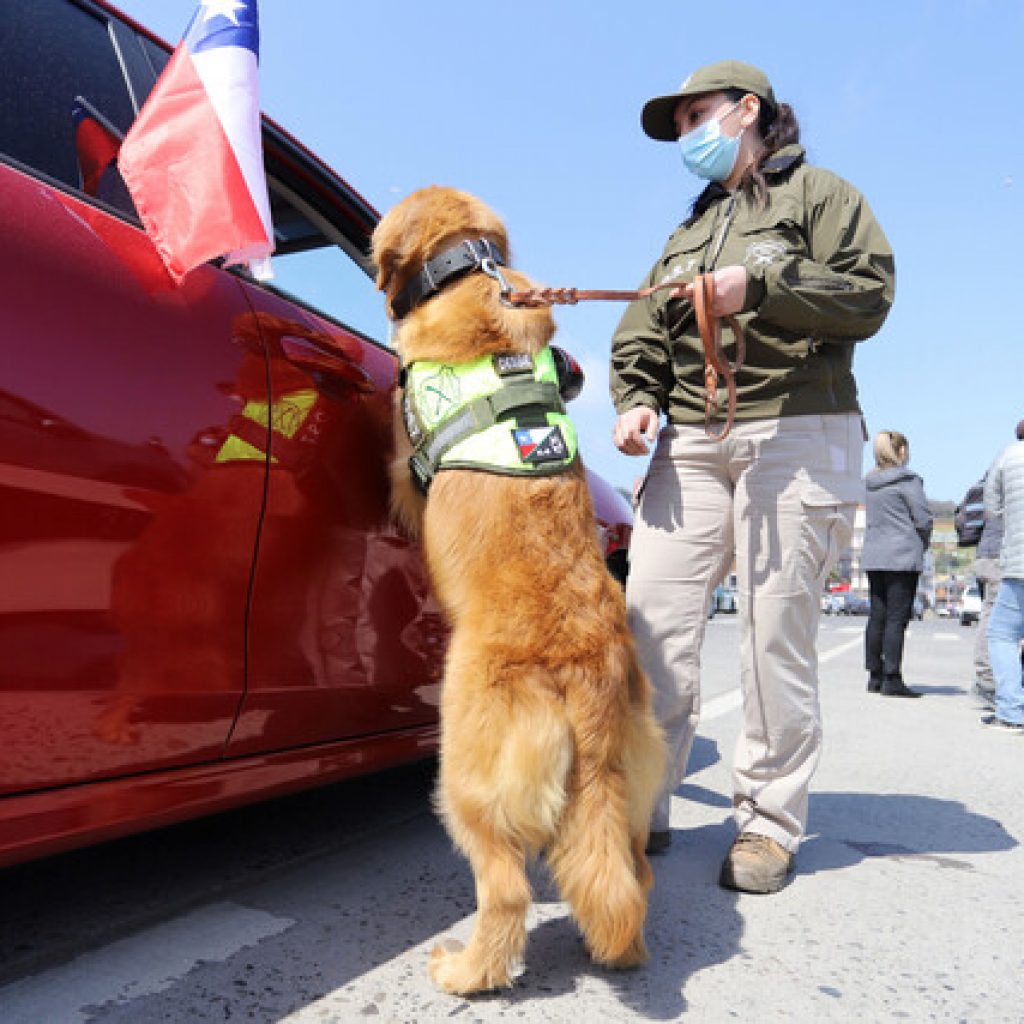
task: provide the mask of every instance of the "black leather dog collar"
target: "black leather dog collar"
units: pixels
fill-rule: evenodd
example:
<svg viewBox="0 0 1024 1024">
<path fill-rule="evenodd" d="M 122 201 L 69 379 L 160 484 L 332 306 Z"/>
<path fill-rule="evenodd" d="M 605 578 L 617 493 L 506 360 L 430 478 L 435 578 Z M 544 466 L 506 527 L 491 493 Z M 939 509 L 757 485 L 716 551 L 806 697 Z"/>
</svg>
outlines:
<svg viewBox="0 0 1024 1024">
<path fill-rule="evenodd" d="M 490 260 L 497 265 L 504 265 L 504 260 L 498 248 L 487 239 L 464 241 L 440 254 L 427 262 L 422 269 L 392 300 L 391 306 L 396 319 L 402 319 L 418 305 L 438 292 L 448 283 L 470 271 L 479 269 L 484 261 Z"/>
</svg>

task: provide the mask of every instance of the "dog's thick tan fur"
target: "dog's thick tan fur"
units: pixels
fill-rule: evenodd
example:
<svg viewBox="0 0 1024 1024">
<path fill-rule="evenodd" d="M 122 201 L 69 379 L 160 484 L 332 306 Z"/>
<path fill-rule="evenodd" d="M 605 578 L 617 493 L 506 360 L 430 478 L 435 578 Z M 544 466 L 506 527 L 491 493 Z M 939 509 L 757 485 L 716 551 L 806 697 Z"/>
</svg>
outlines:
<svg viewBox="0 0 1024 1024">
<path fill-rule="evenodd" d="M 584 471 L 579 464 L 565 474 L 544 478 L 513 477 L 459 469 L 439 472 L 425 502 L 411 482 L 407 461 L 410 450 L 400 411 L 396 406 L 392 507 L 406 529 L 421 536 L 432 582 L 452 628 L 442 699 L 442 745 L 438 807 L 453 839 L 470 861 L 477 885 L 478 914 L 468 947 L 439 946 L 433 951 L 430 972 L 441 989 L 461 995 L 511 984 L 526 944 L 525 917 L 531 897 L 525 860 L 544 851 L 555 880 L 570 905 L 595 961 L 620 968 L 646 959 L 643 928 L 652 876 L 644 851 L 652 805 L 664 765 L 663 739 L 650 710 L 649 684 L 637 662 L 620 587 L 605 568 Z M 426 359 L 457 363 L 495 352 L 538 352 L 555 331 L 548 309 L 512 310 L 499 305 L 497 284 L 484 274 L 472 272 L 418 307 L 400 322 L 396 343 L 405 362 Z M 488 238 L 508 255 L 506 231 L 496 215 L 474 196 L 435 186 L 414 193 L 385 215 L 372 237 L 380 287 L 389 303 L 426 261 L 463 239 Z M 504 274 L 515 288 L 531 286 L 525 276 L 508 269 Z"/>
</svg>

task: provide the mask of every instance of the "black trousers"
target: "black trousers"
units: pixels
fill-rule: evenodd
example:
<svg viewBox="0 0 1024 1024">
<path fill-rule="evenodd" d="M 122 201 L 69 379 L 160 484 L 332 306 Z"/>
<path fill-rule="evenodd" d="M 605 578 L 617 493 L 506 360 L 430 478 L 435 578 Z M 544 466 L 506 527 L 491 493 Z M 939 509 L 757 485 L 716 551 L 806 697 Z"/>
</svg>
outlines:
<svg viewBox="0 0 1024 1024">
<path fill-rule="evenodd" d="M 865 635 L 865 651 L 866 667 L 871 675 L 901 678 L 901 668 L 906 627 L 912 615 L 913 600 L 916 592 L 919 573 L 915 571 L 894 571 L 869 570 L 870 613 Z"/>
</svg>

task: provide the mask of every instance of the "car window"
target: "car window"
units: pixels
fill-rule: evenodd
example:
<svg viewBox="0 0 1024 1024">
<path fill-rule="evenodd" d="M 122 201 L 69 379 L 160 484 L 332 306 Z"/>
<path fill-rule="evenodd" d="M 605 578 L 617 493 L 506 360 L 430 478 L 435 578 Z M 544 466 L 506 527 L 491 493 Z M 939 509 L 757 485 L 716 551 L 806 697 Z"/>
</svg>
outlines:
<svg viewBox="0 0 1024 1024">
<path fill-rule="evenodd" d="M 133 215 L 131 200 L 112 161 L 120 135 L 127 131 L 135 115 L 126 83 L 105 21 L 67 0 L 34 0 L 25 3 L 5 2 L 0 8 L 0 153 L 67 186 L 85 192 Z"/>
<path fill-rule="evenodd" d="M 364 233 L 345 227 L 340 209 L 324 213 L 323 201 L 307 192 L 292 170 L 271 156 L 266 162 L 276 249 L 273 258 L 274 279 L 270 284 L 273 289 L 380 343 L 389 342 L 389 327 L 382 295 L 375 289 L 368 254 L 368 240 Z"/>
<path fill-rule="evenodd" d="M 320 234 L 306 238 L 312 244 L 305 248 L 293 248 L 281 242 L 280 203 L 273 203 L 278 250 L 272 260 L 275 277 L 271 283 L 272 288 L 381 343 L 387 343 L 389 338 L 388 322 L 384 310 L 384 300 L 365 271 L 341 245 Z M 290 218 L 287 227 L 295 228 L 295 220 Z"/>
</svg>

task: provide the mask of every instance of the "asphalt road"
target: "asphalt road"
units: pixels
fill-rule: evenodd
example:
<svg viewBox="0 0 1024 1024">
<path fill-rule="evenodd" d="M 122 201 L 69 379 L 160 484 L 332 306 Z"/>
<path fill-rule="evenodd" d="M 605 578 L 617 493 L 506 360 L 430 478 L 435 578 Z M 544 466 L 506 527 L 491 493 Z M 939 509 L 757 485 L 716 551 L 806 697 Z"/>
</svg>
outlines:
<svg viewBox="0 0 1024 1024">
<path fill-rule="evenodd" d="M 1022 928 L 1024 805 L 1019 796 L 1024 738 L 984 731 L 968 695 L 974 631 L 939 619 L 911 624 L 904 675 L 927 695 L 915 702 L 866 695 L 861 660 L 863 619 L 823 618 L 819 649 L 827 747 L 812 795 L 810 828 L 793 881 L 780 895 L 757 897 L 724 892 L 715 883 L 720 859 L 731 841 L 729 765 L 738 722 L 735 615 L 711 620 L 705 650 L 704 714 L 689 777 L 673 807 L 673 849 L 658 861 L 648 929 L 651 961 L 640 970 L 616 975 L 591 965 L 556 893 L 537 868 L 526 971 L 511 991 L 465 1001 L 435 992 L 425 972 L 429 949 L 442 936 L 467 937 L 475 905 L 470 871 L 451 849 L 429 807 L 433 765 L 396 772 L 0 872 L 0 1024 L 62 1024 L 239 1021 L 321 1024 L 325 1022 L 562 1021 L 943 1021 L 985 1024 L 1024 1020 Z"/>
</svg>

